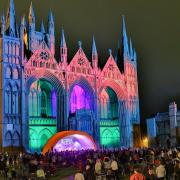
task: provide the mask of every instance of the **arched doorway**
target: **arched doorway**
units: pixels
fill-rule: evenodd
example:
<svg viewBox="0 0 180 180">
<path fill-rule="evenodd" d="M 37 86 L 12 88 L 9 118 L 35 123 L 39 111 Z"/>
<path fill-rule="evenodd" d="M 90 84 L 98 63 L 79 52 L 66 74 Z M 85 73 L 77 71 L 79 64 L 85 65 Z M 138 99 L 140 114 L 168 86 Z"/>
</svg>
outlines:
<svg viewBox="0 0 180 180">
<path fill-rule="evenodd" d="M 71 87 L 71 88 L 69 92 L 69 129 L 71 130 L 75 130 L 82 131 L 86 132 L 91 135 L 94 136 L 93 127 L 93 110 L 94 108 L 93 103 L 94 95 L 93 91 L 89 85 L 86 83 L 80 82 L 75 84 Z"/>
<path fill-rule="evenodd" d="M 103 89 L 102 90 L 99 97 L 99 103 L 100 121 L 100 144 L 102 147 L 109 148 L 113 147 L 113 148 L 121 146 L 120 145 L 120 137 L 119 122 L 118 103 L 118 98 L 115 92 L 112 88 L 108 87 L 107 87 Z"/>
<path fill-rule="evenodd" d="M 29 144 L 29 148 L 31 152 L 35 151 L 40 152 L 42 148 L 47 141 L 51 136 L 57 132 L 57 93 L 55 89 L 51 83 L 45 79 L 44 78 L 40 78 L 32 83 L 30 87 L 28 99 L 29 106 L 29 140 L 30 138 Z M 45 132 L 48 131 L 48 133 Z"/>
</svg>

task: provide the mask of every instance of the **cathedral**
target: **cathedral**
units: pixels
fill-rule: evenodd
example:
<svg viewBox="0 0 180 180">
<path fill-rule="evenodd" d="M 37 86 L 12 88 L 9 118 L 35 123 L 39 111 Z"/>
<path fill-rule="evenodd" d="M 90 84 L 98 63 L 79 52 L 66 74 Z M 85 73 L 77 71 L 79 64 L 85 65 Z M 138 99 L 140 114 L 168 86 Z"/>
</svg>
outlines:
<svg viewBox="0 0 180 180">
<path fill-rule="evenodd" d="M 68 54 L 69 47 L 66 43 L 64 30 L 62 28 L 61 40 L 59 43 L 59 58 L 55 58 L 55 31 L 53 14 L 50 10 L 48 17 L 47 28 L 46 30 L 42 21 L 39 31 L 37 29 L 35 11 L 31 2 L 28 17 L 22 16 L 20 24 L 17 23 L 15 14 L 14 1 L 9 0 L 6 18 L 2 13 L 0 21 L 0 115 L 0 147 L 1 151 L 8 150 L 22 149 L 29 152 L 40 152 L 49 139 L 56 133 L 67 130 L 75 130 L 85 132 L 91 136 L 99 148 L 109 148 L 130 147 L 135 146 L 139 135 L 139 126 L 140 122 L 139 107 L 136 52 L 132 45 L 131 39 L 127 35 L 124 15 L 122 19 L 122 33 L 121 46 L 117 48 L 117 52 L 114 56 L 111 50 L 104 66 L 100 68 L 98 60 L 98 51 L 96 47 L 95 37 L 92 38 L 91 58 L 87 57 L 83 50 L 83 46 L 81 41 L 78 42 L 77 51 L 72 59 L 69 59 Z"/>
</svg>

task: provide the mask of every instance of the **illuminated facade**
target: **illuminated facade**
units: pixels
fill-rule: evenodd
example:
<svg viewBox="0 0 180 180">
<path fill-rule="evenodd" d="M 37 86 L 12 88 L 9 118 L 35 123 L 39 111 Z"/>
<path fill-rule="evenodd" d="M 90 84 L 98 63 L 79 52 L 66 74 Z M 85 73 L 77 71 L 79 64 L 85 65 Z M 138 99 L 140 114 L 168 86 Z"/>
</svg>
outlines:
<svg viewBox="0 0 180 180">
<path fill-rule="evenodd" d="M 14 1 L 10 0 L 6 20 L 3 14 L 1 17 L 0 36 L 0 67 L 1 77 L 0 90 L 1 104 L 0 108 L 1 134 L 1 147 L 23 147 L 27 150 L 32 151 L 40 151 L 49 138 L 57 132 L 64 130 L 73 130 L 84 131 L 93 137 L 99 147 L 110 147 L 133 146 L 135 134 L 133 127 L 140 123 L 139 116 L 139 107 L 138 88 L 136 58 L 136 53 L 131 41 L 128 41 L 124 17 L 123 19 L 122 46 L 118 50 L 116 58 L 114 58 L 110 49 L 109 56 L 104 67 L 101 70 L 98 64 L 98 54 L 94 37 L 92 41 L 92 54 L 91 61 L 87 58 L 83 50 L 82 43 L 78 42 L 79 49 L 72 59 L 68 59 L 68 47 L 66 43 L 63 29 L 59 50 L 60 54 L 59 62 L 55 58 L 55 45 L 54 22 L 52 12 L 49 11 L 47 31 L 46 31 L 42 21 L 40 31 L 36 31 L 35 15 L 32 3 L 30 7 L 27 25 L 25 16 L 22 17 L 20 25 L 17 25 L 15 18 Z"/>
</svg>

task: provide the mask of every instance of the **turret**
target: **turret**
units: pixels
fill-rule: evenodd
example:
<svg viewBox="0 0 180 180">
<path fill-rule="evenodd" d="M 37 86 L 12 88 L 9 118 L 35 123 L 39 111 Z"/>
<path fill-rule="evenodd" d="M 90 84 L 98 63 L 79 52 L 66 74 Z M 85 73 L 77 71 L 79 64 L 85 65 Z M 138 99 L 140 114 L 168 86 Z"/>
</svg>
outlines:
<svg viewBox="0 0 180 180">
<path fill-rule="evenodd" d="M 26 27 L 26 21 L 25 14 L 21 19 L 20 32 L 20 37 L 26 46 L 27 49 L 28 46 L 27 34 Z"/>
<path fill-rule="evenodd" d="M 13 0 L 9 0 L 9 6 L 7 12 L 6 22 L 6 26 L 7 34 L 10 36 L 15 37 L 16 35 L 16 31 L 15 16 L 14 2 Z"/>
<path fill-rule="evenodd" d="M 45 30 L 43 21 L 42 19 L 41 24 L 40 30 L 42 34 L 45 34 Z"/>
<path fill-rule="evenodd" d="M 1 34 L 4 35 L 5 31 L 5 21 L 4 12 L 1 17 Z"/>
<path fill-rule="evenodd" d="M 125 19 L 123 15 L 122 21 L 123 19 L 123 25 L 122 29 L 123 33 L 122 41 L 123 51 L 123 56 L 124 60 L 128 59 L 129 57 L 129 52 L 128 39 L 126 31 Z"/>
<path fill-rule="evenodd" d="M 35 15 L 34 10 L 32 5 L 32 1 L 30 6 L 28 19 L 29 25 L 29 31 L 35 31 Z"/>
<path fill-rule="evenodd" d="M 92 64 L 93 68 L 98 68 L 98 56 L 96 46 L 95 40 L 93 35 L 92 49 Z"/>
<path fill-rule="evenodd" d="M 130 60 L 134 60 L 134 53 L 133 52 L 132 41 L 130 37 L 130 47 L 129 54 Z"/>
<path fill-rule="evenodd" d="M 64 31 L 62 28 L 62 32 L 60 46 L 60 52 L 61 60 L 62 64 L 66 65 L 67 63 L 67 47 L 65 39 Z"/>
<path fill-rule="evenodd" d="M 21 20 L 20 31 L 20 37 L 23 37 L 24 33 L 24 31 L 26 28 L 26 21 L 25 16 L 26 15 L 22 16 Z"/>
<path fill-rule="evenodd" d="M 53 55 L 55 54 L 55 42 L 54 27 L 54 19 L 52 13 L 52 11 L 50 10 L 48 18 L 48 28 L 49 40 L 49 44 L 48 45 L 50 50 Z"/>
</svg>

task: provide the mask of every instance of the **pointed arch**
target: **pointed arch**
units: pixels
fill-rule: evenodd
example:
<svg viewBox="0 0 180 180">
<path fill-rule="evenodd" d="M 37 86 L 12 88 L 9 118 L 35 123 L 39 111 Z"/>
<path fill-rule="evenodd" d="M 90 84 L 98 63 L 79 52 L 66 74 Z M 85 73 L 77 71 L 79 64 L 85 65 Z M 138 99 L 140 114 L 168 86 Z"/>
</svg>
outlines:
<svg viewBox="0 0 180 180">
<path fill-rule="evenodd" d="M 7 66 L 5 70 L 5 78 L 10 79 L 12 78 L 12 70 L 11 66 Z"/>
<path fill-rule="evenodd" d="M 53 134 L 49 129 L 46 128 L 40 131 L 38 137 L 39 135 L 39 140 L 40 148 L 41 148 L 46 144 L 48 140 Z"/>
<path fill-rule="evenodd" d="M 14 79 L 19 79 L 19 71 L 18 67 L 14 67 L 16 68 L 13 68 L 13 76 L 12 74 L 13 78 Z"/>
<path fill-rule="evenodd" d="M 10 83 L 7 83 L 5 87 L 5 95 L 4 100 L 5 104 L 4 102 L 5 106 L 5 113 L 7 114 L 11 114 L 12 110 L 12 87 Z"/>
<path fill-rule="evenodd" d="M 127 99 L 127 94 L 125 90 L 125 88 L 123 84 L 121 85 L 120 85 L 116 82 L 113 80 L 107 80 L 105 81 L 104 81 L 100 88 L 98 92 L 98 95 L 100 95 L 100 94 L 104 88 L 110 87 L 116 94 L 119 100 L 123 100 Z"/>
<path fill-rule="evenodd" d="M 13 134 L 13 146 L 20 146 L 20 136 L 18 132 L 19 131 L 15 131 Z"/>
<path fill-rule="evenodd" d="M 69 102 L 71 107 L 71 103 L 72 105 L 74 101 L 75 103 L 77 99 L 76 94 L 77 96 L 80 92 L 82 96 L 83 96 L 81 102 L 84 103 L 84 107 L 88 107 L 88 109 L 92 109 L 96 108 L 94 106 L 95 93 L 94 90 L 90 84 L 85 78 L 81 76 L 72 83 L 71 84 L 69 90 Z M 74 89 L 74 87 L 75 89 L 77 85 L 78 92 L 75 92 Z M 74 93 L 74 97 L 73 95 L 72 93 Z M 70 110 L 71 112 L 71 108 L 70 106 Z M 82 102 L 83 101 L 85 102 Z"/>
<path fill-rule="evenodd" d="M 104 131 L 102 133 L 102 135 L 100 139 L 101 139 L 101 145 L 106 146 L 111 145 L 112 138 L 113 136 L 112 131 L 108 128 L 104 129 Z"/>
<path fill-rule="evenodd" d="M 12 133 L 9 131 L 7 131 L 5 135 L 5 146 L 12 146 Z"/>
<path fill-rule="evenodd" d="M 12 88 L 12 113 L 14 114 L 18 114 L 19 112 L 19 87 L 17 83 L 15 83 Z"/>
</svg>

